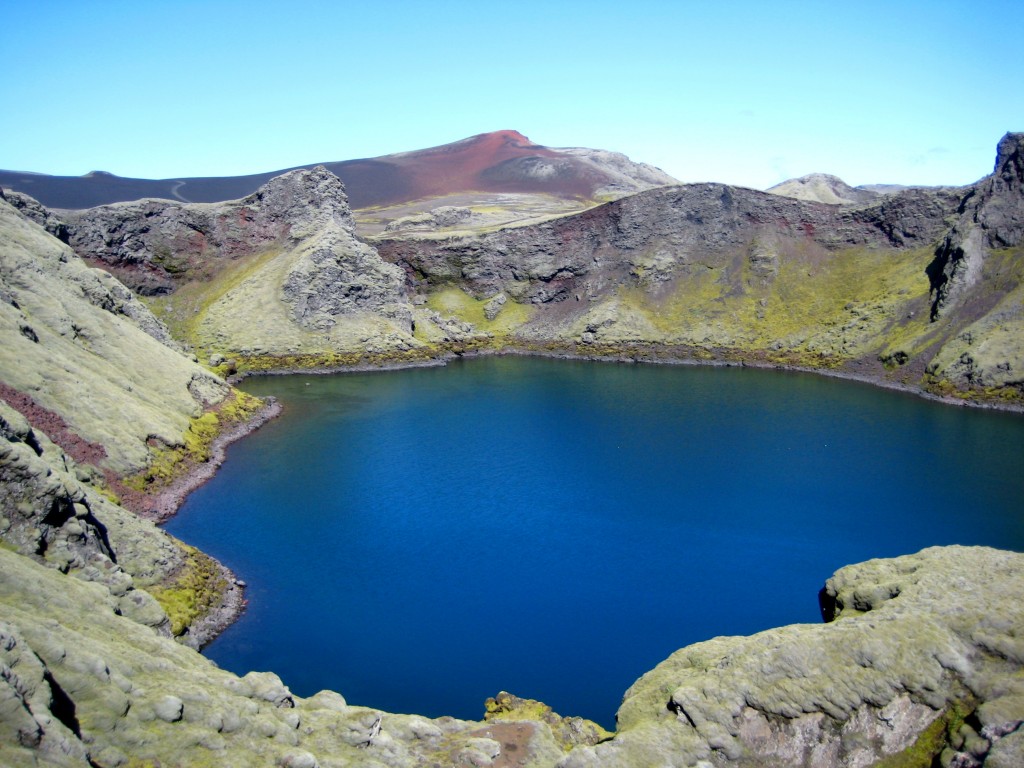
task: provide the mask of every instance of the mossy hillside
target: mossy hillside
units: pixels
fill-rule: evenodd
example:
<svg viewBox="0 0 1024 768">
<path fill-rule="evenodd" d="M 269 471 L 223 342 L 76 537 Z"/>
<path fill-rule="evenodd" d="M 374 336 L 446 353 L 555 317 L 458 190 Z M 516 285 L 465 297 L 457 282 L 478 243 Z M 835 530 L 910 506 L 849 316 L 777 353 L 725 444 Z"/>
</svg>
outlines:
<svg viewBox="0 0 1024 768">
<path fill-rule="evenodd" d="M 597 337 L 607 342 L 636 339 L 638 328 L 648 325 L 654 330 L 648 341 L 759 353 L 818 366 L 822 360 L 836 361 L 866 356 L 884 348 L 892 331 L 901 334 L 900 346 L 928 334 L 927 315 L 928 282 L 924 270 L 932 256 L 926 248 L 913 251 L 847 249 L 830 253 L 798 245 L 779 257 L 775 272 L 767 276 L 752 275 L 746 252 L 713 264 L 688 266 L 668 287 L 655 291 L 643 286 L 619 288 L 611 310 L 596 306 L 572 326 L 572 334 L 597 325 Z M 625 339 L 620 329 L 622 316 L 635 318 L 625 324 Z"/>
<path fill-rule="evenodd" d="M 107 273 L 87 267 L 72 251 L 31 222 L 20 217 L 9 205 L 0 202 L 0 289 L 11 299 L 0 303 L 0 382 L 29 395 L 41 407 L 59 415 L 73 432 L 87 441 L 104 446 L 107 455 L 102 468 L 120 474 L 137 471 L 149 461 L 148 437 L 169 442 L 177 440 L 193 417 L 201 411 L 203 400 L 218 402 L 227 390 L 225 384 L 176 350 L 143 329 L 150 324 L 158 325 L 150 313 Z"/>
<path fill-rule="evenodd" d="M 989 298 L 989 306 L 980 307 L 973 313 L 981 317 L 954 332 L 953 336 L 937 353 L 928 368 L 927 389 L 939 394 L 962 395 L 989 401 L 1024 400 L 1024 372 L 1018 362 L 1024 357 L 1024 248 L 988 252 L 978 281 L 985 288 L 981 293 Z M 951 323 L 947 312 L 945 317 L 940 313 L 940 322 Z"/>
<path fill-rule="evenodd" d="M 281 248 L 269 248 L 258 254 L 237 259 L 224 265 L 212 275 L 204 275 L 202 279 L 193 279 L 183 283 L 173 293 L 149 298 L 146 302 L 153 312 L 168 326 L 175 338 L 190 345 L 199 353 L 208 355 L 210 351 L 199 343 L 198 330 L 210 306 L 224 295 L 255 274 L 259 274 L 267 265 L 282 254 Z"/>
<path fill-rule="evenodd" d="M 159 491 L 187 473 L 198 464 L 206 463 L 210 458 L 213 442 L 226 428 L 248 421 L 265 405 L 264 401 L 234 388 L 228 397 L 217 406 L 191 419 L 180 440 L 172 444 L 154 445 L 151 460 L 146 468 L 121 480 L 124 486 L 137 492 L 150 493 Z"/>
<path fill-rule="evenodd" d="M 283 285 L 297 260 L 302 257 L 301 250 L 268 252 L 232 270 L 227 270 L 207 287 L 195 287 L 199 302 L 194 309 L 195 317 L 187 322 L 188 340 L 205 359 L 213 353 L 228 357 L 295 357 L 327 355 L 357 351 L 372 352 L 413 347 L 418 343 L 397 323 L 375 312 L 353 312 L 335 316 L 328 328 L 317 330 L 300 325 L 283 299 Z"/>
</svg>

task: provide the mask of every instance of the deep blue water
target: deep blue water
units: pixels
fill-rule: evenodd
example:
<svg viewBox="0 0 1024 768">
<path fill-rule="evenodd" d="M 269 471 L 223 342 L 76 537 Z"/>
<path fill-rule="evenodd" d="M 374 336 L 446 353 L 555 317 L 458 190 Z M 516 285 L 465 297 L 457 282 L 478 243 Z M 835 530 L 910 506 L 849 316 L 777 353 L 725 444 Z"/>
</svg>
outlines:
<svg viewBox="0 0 1024 768">
<path fill-rule="evenodd" d="M 396 711 L 479 719 L 485 698 L 502 690 L 545 701 L 562 714 L 589 717 L 611 728 L 623 692 L 639 675 L 685 644 L 719 635 L 744 634 L 787 623 L 820 621 L 816 595 L 827 576 L 846 563 L 913 552 L 935 544 L 983 544 L 1024 551 L 1024 417 L 940 405 L 871 386 L 808 375 L 744 369 L 624 365 L 517 358 L 488 358 L 400 372 L 256 378 L 245 383 L 248 392 L 277 395 L 286 406 L 283 416 L 229 449 L 228 459 L 215 479 L 191 495 L 167 529 L 225 562 L 249 583 L 249 606 L 242 618 L 207 649 L 208 656 L 231 671 L 274 670 L 299 696 L 334 688 L 352 703 Z"/>
</svg>

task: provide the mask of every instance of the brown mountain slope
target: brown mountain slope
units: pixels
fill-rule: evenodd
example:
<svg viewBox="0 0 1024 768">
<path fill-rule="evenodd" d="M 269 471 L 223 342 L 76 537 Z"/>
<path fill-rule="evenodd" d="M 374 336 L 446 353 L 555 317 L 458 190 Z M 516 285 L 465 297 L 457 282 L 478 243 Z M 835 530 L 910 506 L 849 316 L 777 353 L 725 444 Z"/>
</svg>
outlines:
<svg viewBox="0 0 1024 768">
<path fill-rule="evenodd" d="M 478 135 L 438 147 L 371 158 L 308 165 L 247 176 L 182 178 L 158 180 L 124 178 L 98 171 L 77 178 L 11 171 L 0 171 L 0 186 L 29 194 L 50 208 L 78 209 L 146 198 L 172 199 L 187 202 L 217 202 L 242 198 L 285 171 L 322 165 L 344 181 L 352 208 L 398 204 L 427 197 L 436 197 L 471 191 L 498 193 L 540 193 L 562 198 L 607 199 L 653 187 L 677 182 L 659 169 L 632 161 L 618 153 L 577 148 L 559 149 L 537 145 L 516 131 L 504 130 Z"/>
</svg>

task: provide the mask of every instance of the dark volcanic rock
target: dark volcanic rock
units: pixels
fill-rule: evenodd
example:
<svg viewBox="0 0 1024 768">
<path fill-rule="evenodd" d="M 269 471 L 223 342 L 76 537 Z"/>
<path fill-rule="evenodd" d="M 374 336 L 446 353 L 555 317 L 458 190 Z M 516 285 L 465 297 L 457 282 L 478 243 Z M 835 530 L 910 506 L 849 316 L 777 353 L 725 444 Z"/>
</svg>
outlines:
<svg viewBox="0 0 1024 768">
<path fill-rule="evenodd" d="M 936 252 L 936 257 L 929 270 L 935 297 L 932 313 L 934 318 L 955 304 L 979 280 L 987 249 L 998 249 L 1019 246 L 1024 238 L 1024 133 L 1008 133 L 999 141 L 994 172 L 968 190 L 958 207 L 959 218 Z"/>
<path fill-rule="evenodd" d="M 744 248 L 761 235 L 806 241 L 825 249 L 853 246 L 910 247 L 933 242 L 945 230 L 944 218 L 957 203 L 954 194 L 913 190 L 893 195 L 872 206 L 852 209 L 796 200 L 747 189 L 718 184 L 694 184 L 653 189 L 571 216 L 532 226 L 511 228 L 480 236 L 439 240 L 381 240 L 377 246 L 383 257 L 404 266 L 410 274 L 423 274 L 432 282 L 458 282 L 479 297 L 505 291 L 519 301 L 551 302 L 621 284 L 635 267 L 630 258 L 644 254 L 662 255 L 661 266 L 665 278 L 697 262 Z"/>
<path fill-rule="evenodd" d="M 28 219 L 40 225 L 48 232 L 62 242 L 67 243 L 69 238 L 67 227 L 63 220 L 36 200 L 28 195 L 17 191 L 0 189 L 0 200 L 5 200 Z"/>
</svg>

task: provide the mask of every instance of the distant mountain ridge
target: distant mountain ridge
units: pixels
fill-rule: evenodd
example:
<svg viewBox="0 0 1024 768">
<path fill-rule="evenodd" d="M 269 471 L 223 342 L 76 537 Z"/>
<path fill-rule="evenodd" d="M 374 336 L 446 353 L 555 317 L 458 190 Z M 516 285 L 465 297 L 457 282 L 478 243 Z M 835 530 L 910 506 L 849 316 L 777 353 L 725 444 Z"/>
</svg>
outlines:
<svg viewBox="0 0 1024 768">
<path fill-rule="evenodd" d="M 308 169 L 321 165 L 343 180 L 352 208 L 393 205 L 423 198 L 472 191 L 496 193 L 545 193 L 556 197 L 607 200 L 649 188 L 680 183 L 656 167 L 633 161 L 621 153 L 581 148 L 553 148 L 536 144 L 518 131 L 504 130 L 476 135 L 447 145 L 371 158 L 311 164 L 244 176 L 177 178 L 159 180 L 124 178 L 100 170 L 74 177 L 0 170 L 0 186 L 28 194 L 49 208 L 78 209 L 148 198 L 170 199 L 185 202 L 219 202 L 246 197 L 271 179 L 291 170 Z"/>
<path fill-rule="evenodd" d="M 797 178 L 789 179 L 767 189 L 769 193 L 806 201 L 844 205 L 869 204 L 883 197 L 906 190 L 922 188 L 917 186 L 892 184 L 866 184 L 853 187 L 834 175 L 822 173 L 812 173 Z"/>
</svg>

